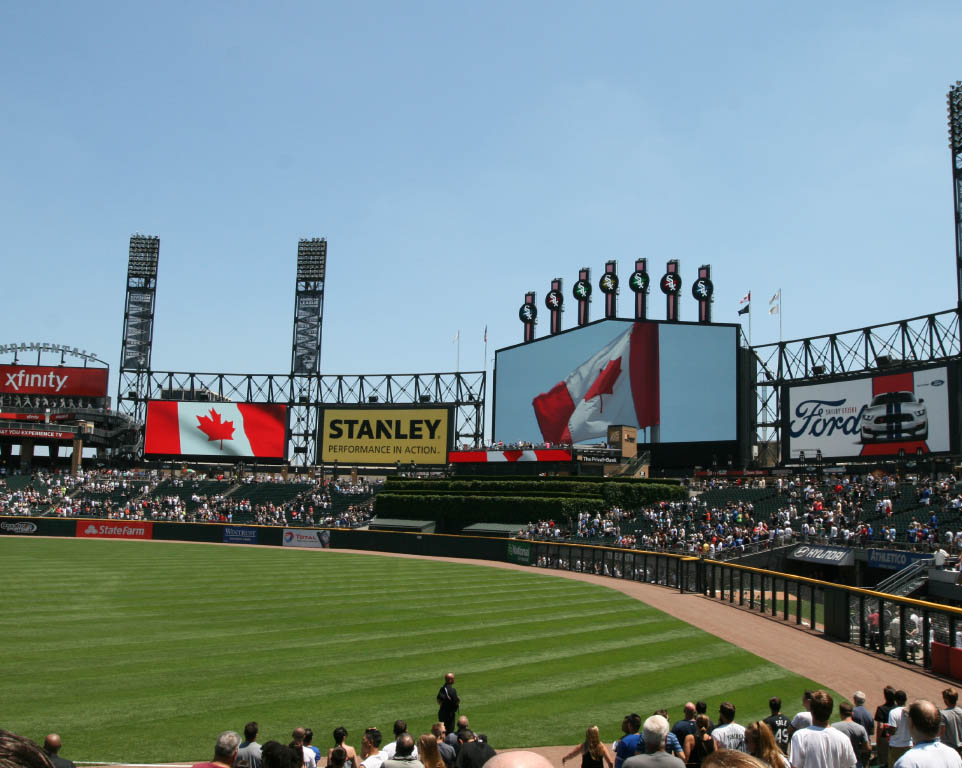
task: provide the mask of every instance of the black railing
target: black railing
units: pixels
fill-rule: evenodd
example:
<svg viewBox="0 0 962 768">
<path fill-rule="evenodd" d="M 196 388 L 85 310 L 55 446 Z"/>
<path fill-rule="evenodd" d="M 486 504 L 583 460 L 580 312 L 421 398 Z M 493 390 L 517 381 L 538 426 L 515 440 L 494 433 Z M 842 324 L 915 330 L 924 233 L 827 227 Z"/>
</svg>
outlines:
<svg viewBox="0 0 962 768">
<path fill-rule="evenodd" d="M 936 642 L 962 649 L 962 609 L 738 564 L 675 553 L 632 550 L 558 542 L 532 541 L 532 564 L 540 567 L 574 571 L 661 585 L 684 592 L 698 593 L 743 609 L 761 613 L 833 639 L 852 643 L 870 651 L 927 668 L 931 667 L 931 643 Z"/>
</svg>

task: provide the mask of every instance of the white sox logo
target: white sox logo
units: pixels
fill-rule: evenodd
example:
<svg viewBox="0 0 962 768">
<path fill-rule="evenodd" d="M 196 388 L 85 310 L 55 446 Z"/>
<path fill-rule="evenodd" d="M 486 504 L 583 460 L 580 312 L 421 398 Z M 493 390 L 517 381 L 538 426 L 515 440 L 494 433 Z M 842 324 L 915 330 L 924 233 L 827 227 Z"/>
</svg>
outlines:
<svg viewBox="0 0 962 768">
<path fill-rule="evenodd" d="M 49 372 L 45 374 L 29 374 L 26 370 L 22 369 L 15 373 L 7 373 L 6 378 L 6 386 L 11 387 L 14 392 L 19 392 L 21 387 L 36 388 L 42 387 L 53 388 L 55 392 L 60 392 L 69 379 L 69 375 L 58 376 L 53 372 Z"/>
<path fill-rule="evenodd" d="M 612 273 L 606 273 L 600 280 L 599 286 L 604 293 L 609 294 L 614 293 L 618 287 L 618 281 L 617 276 Z"/>
<path fill-rule="evenodd" d="M 661 279 L 660 284 L 661 290 L 668 295 L 675 295 L 681 290 L 681 280 L 675 273 L 666 273 Z"/>
</svg>

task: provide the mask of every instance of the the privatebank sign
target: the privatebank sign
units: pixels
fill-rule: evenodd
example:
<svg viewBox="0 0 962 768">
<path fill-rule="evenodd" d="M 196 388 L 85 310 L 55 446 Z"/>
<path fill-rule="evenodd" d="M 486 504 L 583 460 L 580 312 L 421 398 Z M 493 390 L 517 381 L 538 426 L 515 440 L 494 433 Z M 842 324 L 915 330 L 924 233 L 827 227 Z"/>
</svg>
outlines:
<svg viewBox="0 0 962 768">
<path fill-rule="evenodd" d="M 816 545 L 800 545 L 795 547 L 789 555 L 790 559 L 840 566 L 854 566 L 854 554 L 852 550 L 847 548 Z"/>
</svg>

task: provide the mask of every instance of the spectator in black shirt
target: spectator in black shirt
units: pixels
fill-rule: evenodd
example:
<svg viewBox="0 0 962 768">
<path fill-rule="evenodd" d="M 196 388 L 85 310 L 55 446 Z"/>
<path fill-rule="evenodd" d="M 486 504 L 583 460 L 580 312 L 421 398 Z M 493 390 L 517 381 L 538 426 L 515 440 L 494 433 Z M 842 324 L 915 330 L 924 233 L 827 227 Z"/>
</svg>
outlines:
<svg viewBox="0 0 962 768">
<path fill-rule="evenodd" d="M 486 742 L 478 740 L 475 734 L 470 730 L 462 730 L 457 734 L 461 745 L 455 764 L 455 768 L 482 768 L 485 762 L 496 754 L 495 750 Z"/>
<path fill-rule="evenodd" d="M 46 736 L 44 744 L 44 749 L 54 766 L 54 768 L 76 768 L 75 764 L 71 761 L 59 756 L 59 751 L 62 746 L 62 741 L 60 736 L 54 732 Z"/>
<path fill-rule="evenodd" d="M 789 730 L 790 722 L 788 718 L 781 713 L 781 699 L 774 695 L 769 701 L 771 715 L 763 721 L 772 731 L 776 743 L 781 751 L 787 755 L 789 744 Z"/>
</svg>

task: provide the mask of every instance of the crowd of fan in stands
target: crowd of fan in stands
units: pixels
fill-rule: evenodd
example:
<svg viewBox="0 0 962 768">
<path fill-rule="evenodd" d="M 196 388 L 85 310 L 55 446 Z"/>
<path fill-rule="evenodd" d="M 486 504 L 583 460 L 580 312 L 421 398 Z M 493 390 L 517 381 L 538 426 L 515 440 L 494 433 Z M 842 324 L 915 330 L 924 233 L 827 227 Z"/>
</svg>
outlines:
<svg viewBox="0 0 962 768">
<path fill-rule="evenodd" d="M 255 523 L 298 526 L 353 527 L 363 524 L 373 516 L 372 496 L 378 483 L 364 481 L 353 483 L 344 479 L 307 480 L 291 475 L 290 482 L 300 483 L 311 482 L 311 487 L 290 500 L 280 503 L 267 502 L 255 504 L 237 493 L 227 496 L 222 493 L 192 495 L 189 503 L 178 495 L 154 496 L 162 480 L 156 473 L 100 469 L 82 472 L 75 476 L 67 472 L 33 472 L 31 485 L 22 489 L 8 489 L 6 481 L 0 477 L 0 515 L 34 515 L 48 513 L 58 517 L 100 517 L 116 519 L 192 522 L 233 522 L 236 515 Z M 332 494 L 360 497 L 364 500 L 338 511 L 333 510 Z M 241 484 L 284 481 L 274 476 L 250 476 L 245 477 Z M 208 478 L 194 474 L 190 480 L 164 480 L 176 487 Z M 225 494 L 233 482 L 221 478 Z"/>
<path fill-rule="evenodd" d="M 683 717 L 671 725 L 667 710 L 659 710 L 645 720 L 634 713 L 625 716 L 621 724 L 622 736 L 610 747 L 600 739 L 598 726 L 587 727 L 585 740 L 566 753 L 560 762 L 580 758 L 581 768 L 869 768 L 962 768 L 962 709 L 958 705 L 958 692 L 950 688 L 943 691 L 943 709 L 924 699 L 909 703 L 906 692 L 887 686 L 874 715 L 866 706 L 866 694 L 856 691 L 852 703 L 841 702 L 836 710 L 832 695 L 823 690 L 804 691 L 801 710 L 791 718 L 783 714 L 779 697 L 769 699 L 770 717 L 743 724 L 737 723 L 735 706 L 728 701 L 719 705 L 717 724 L 708 715 L 706 702 L 685 703 Z M 319 768 L 323 762 L 327 768 L 547 768 L 552 765 L 545 758 L 530 752 L 497 753 L 484 735 L 472 732 L 466 716 L 459 717 L 457 733 L 449 733 L 441 721 L 416 740 L 403 720 L 394 721 L 394 739 L 384 744 L 380 729 L 371 726 L 362 733 L 360 751 L 348 744 L 348 731 L 341 726 L 333 731 L 333 743 L 324 759 L 310 728 L 296 727 L 288 744 L 273 740 L 258 744 L 259 725 L 254 721 L 245 725 L 243 738 L 234 731 L 224 731 L 217 739 L 212 760 L 195 764 L 192 768 Z M 60 736 L 48 735 L 43 750 L 28 740 L 0 730 L 0 768 L 76 768 L 72 762 L 59 756 Z"/>
<path fill-rule="evenodd" d="M 961 523 L 962 495 L 956 491 L 956 479 L 953 475 L 938 481 L 915 478 L 913 503 L 926 511 L 909 522 L 903 539 L 899 539 L 895 526 L 885 522 L 893 513 L 893 499 L 898 500 L 903 492 L 893 477 L 840 476 L 823 483 L 805 476 L 746 480 L 743 484 L 715 480 L 691 482 L 690 489 L 699 494 L 683 502 L 663 502 L 635 511 L 612 509 L 599 516 L 582 513 L 571 521 L 540 520 L 519 531 L 520 538 L 540 538 L 573 541 L 599 539 L 610 546 L 654 550 L 682 551 L 714 557 L 728 552 L 784 544 L 799 540 L 864 546 L 883 543 L 935 550 L 942 546 L 952 553 L 962 549 L 962 526 L 956 533 L 946 528 Z M 730 501 L 720 506 L 709 506 L 700 493 L 721 488 L 763 488 L 775 482 L 779 508 L 765 518 L 758 516 L 751 501 Z M 874 510 L 875 523 L 862 519 L 866 505 Z"/>
</svg>

